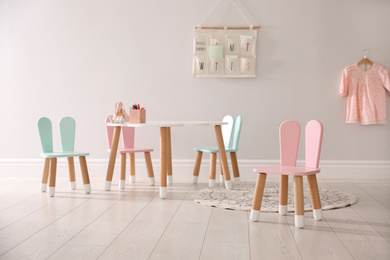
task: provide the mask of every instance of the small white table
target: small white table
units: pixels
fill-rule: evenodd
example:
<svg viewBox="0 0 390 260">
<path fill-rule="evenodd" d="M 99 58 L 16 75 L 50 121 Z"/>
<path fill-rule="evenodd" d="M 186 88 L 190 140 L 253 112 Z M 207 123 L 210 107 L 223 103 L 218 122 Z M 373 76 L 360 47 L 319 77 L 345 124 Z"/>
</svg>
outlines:
<svg viewBox="0 0 390 260">
<path fill-rule="evenodd" d="M 172 163 L 171 140 L 171 134 L 170 127 L 189 126 L 214 126 L 219 150 L 221 164 L 225 182 L 225 187 L 228 189 L 232 189 L 233 184 L 230 177 L 226 153 L 222 135 L 221 126 L 228 123 L 220 121 L 151 121 L 144 123 L 125 123 L 121 124 L 115 123 L 107 123 L 107 125 L 115 127 L 114 129 L 113 138 L 106 178 L 105 190 L 110 190 L 118 147 L 121 127 L 135 127 L 139 128 L 144 127 L 160 127 L 160 198 L 165 198 L 167 193 L 167 178 L 170 185 L 172 182 Z"/>
</svg>

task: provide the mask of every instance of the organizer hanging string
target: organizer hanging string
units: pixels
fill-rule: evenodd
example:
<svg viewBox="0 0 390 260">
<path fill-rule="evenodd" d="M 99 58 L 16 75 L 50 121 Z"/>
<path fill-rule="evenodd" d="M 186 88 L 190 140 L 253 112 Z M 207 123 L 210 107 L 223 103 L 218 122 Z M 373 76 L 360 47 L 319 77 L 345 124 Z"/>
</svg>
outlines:
<svg viewBox="0 0 390 260">
<path fill-rule="evenodd" d="M 234 1 L 235 0 L 230 0 L 230 1 L 233 5 L 244 18 L 248 23 L 250 27 L 250 29 L 252 29 L 254 28 L 253 23 L 251 23 L 247 16 L 244 13 Z M 207 18 L 216 8 L 222 1 L 223 0 L 219 0 L 212 8 L 208 13 L 197 26 L 198 29 L 201 29 L 201 25 Z"/>
<path fill-rule="evenodd" d="M 219 0 L 207 14 L 197 26 L 199 30 L 200 28 L 201 30 L 201 25 L 214 10 L 220 3 L 222 0 Z"/>
<path fill-rule="evenodd" d="M 241 8 L 238 7 L 236 3 L 232 0 L 230 0 L 232 3 L 241 14 L 248 23 L 249 24 L 251 29 L 253 29 L 253 22 L 252 24 L 246 15 L 245 15 L 241 9 Z"/>
</svg>

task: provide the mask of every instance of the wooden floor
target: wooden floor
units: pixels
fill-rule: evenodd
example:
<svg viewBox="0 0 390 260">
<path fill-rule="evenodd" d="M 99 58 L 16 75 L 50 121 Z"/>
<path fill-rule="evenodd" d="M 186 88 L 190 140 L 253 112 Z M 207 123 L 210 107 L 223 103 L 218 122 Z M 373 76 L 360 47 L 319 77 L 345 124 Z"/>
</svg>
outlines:
<svg viewBox="0 0 390 260">
<path fill-rule="evenodd" d="M 312 213 L 305 213 L 305 229 L 295 229 L 293 213 L 283 217 L 273 213 L 261 213 L 259 222 L 255 223 L 248 221 L 250 213 L 212 208 L 196 204 L 191 199 L 192 192 L 207 187 L 207 172 L 201 172 L 200 184 L 195 185 L 191 184 L 191 171 L 176 173 L 173 186 L 169 186 L 167 198 L 163 200 L 158 197 L 158 185 L 153 187 L 149 186 L 144 173 L 137 174 L 137 184 L 127 183 L 125 191 L 117 191 L 118 167 L 115 172 L 112 189 L 109 193 L 104 191 L 104 172 L 95 173 L 90 170 L 92 193 L 88 195 L 84 194 L 80 178 L 76 191 L 69 191 L 65 168 L 58 168 L 57 190 L 55 198 L 49 198 L 46 193 L 40 193 L 39 186 L 41 169 L 36 166 L 32 169 L 21 172 L 0 172 L 0 259 L 170 259 L 312 259 L 390 259 L 390 178 L 378 180 L 372 179 L 364 180 L 357 177 L 353 179 L 323 179 L 319 177 L 319 186 L 353 193 L 359 198 L 359 202 L 353 206 L 341 209 L 324 211 L 324 221 L 313 221 Z M 255 176 L 243 179 L 247 182 L 254 182 Z"/>
</svg>

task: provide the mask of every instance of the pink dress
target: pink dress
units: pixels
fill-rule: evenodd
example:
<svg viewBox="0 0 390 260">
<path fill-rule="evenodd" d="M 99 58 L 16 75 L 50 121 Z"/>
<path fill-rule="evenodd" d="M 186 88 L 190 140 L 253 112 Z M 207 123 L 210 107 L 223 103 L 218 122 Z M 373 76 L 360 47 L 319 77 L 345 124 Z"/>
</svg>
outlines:
<svg viewBox="0 0 390 260">
<path fill-rule="evenodd" d="M 364 69 L 356 64 L 352 64 L 344 69 L 339 91 L 340 96 L 348 95 L 347 101 L 346 118 L 346 123 L 354 123 L 361 122 L 361 124 L 381 124 L 386 123 L 386 90 L 390 93 L 390 75 L 388 70 L 383 66 L 374 63 L 371 68 Z"/>
</svg>

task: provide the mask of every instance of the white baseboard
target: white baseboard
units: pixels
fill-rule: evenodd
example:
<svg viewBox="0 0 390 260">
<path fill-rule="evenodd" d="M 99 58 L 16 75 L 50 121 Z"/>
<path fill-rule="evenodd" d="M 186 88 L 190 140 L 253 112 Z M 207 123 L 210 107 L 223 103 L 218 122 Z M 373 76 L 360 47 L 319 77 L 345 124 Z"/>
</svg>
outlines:
<svg viewBox="0 0 390 260">
<path fill-rule="evenodd" d="M 390 161 L 386 160 L 321 160 L 320 164 L 321 172 L 318 178 L 357 179 L 390 179 Z M 243 177 L 248 176 L 253 176 L 253 168 L 265 165 L 277 165 L 280 160 L 247 160 L 243 159 L 238 161 L 240 173 Z M 14 169 L 18 167 L 24 168 L 31 166 L 43 166 L 43 159 L 33 159 L 0 159 L 0 166 L 2 170 L 9 168 Z M 194 159 L 173 159 L 173 171 L 178 174 L 182 173 L 187 175 L 192 173 L 194 165 Z M 99 172 L 105 172 L 108 163 L 108 159 L 101 159 L 87 158 L 87 164 L 89 168 L 99 169 Z M 202 175 L 206 176 L 209 169 L 210 161 L 206 159 L 202 160 L 201 169 Z M 136 169 L 142 171 L 146 170 L 144 159 L 136 159 Z M 58 167 L 62 167 L 67 165 L 67 160 L 64 158 L 58 158 Z M 158 159 L 153 159 L 153 165 L 156 174 L 158 170 L 160 163 Z M 296 165 L 304 165 L 304 160 L 298 160 Z M 115 168 L 119 170 L 119 159 L 117 159 Z M 78 166 L 79 162 L 76 158 L 75 165 Z M 230 161 L 229 164 L 231 168 Z"/>
<path fill-rule="evenodd" d="M 320 160 L 320 167 L 383 167 L 390 168 L 390 160 Z M 43 164 L 43 158 L 10 158 L 8 159 L 0 159 L 0 165 L 8 165 L 12 166 L 23 165 L 32 165 Z M 237 161 L 241 167 L 255 167 L 261 165 L 275 165 L 279 163 L 279 160 L 258 160 L 242 159 Z M 193 166 L 195 159 L 173 159 L 172 161 L 174 166 L 182 166 L 186 167 L 189 166 Z M 95 165 L 107 165 L 109 159 L 105 158 L 101 159 L 88 158 L 87 156 L 88 163 Z M 66 158 L 58 158 L 58 164 L 64 163 L 65 165 L 67 162 Z M 202 165 L 206 165 L 209 166 L 210 161 L 207 159 L 202 159 Z M 136 159 L 136 164 L 144 164 L 144 159 Z M 296 165 L 304 165 L 304 160 L 298 160 Z M 159 165 L 159 159 L 153 159 L 153 164 Z M 116 162 L 119 163 L 119 158 L 117 158 Z M 77 158 L 74 163 L 78 163 Z"/>
</svg>

